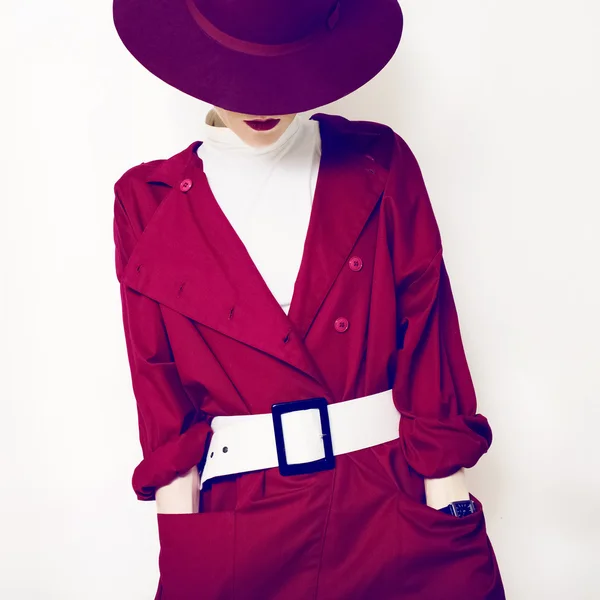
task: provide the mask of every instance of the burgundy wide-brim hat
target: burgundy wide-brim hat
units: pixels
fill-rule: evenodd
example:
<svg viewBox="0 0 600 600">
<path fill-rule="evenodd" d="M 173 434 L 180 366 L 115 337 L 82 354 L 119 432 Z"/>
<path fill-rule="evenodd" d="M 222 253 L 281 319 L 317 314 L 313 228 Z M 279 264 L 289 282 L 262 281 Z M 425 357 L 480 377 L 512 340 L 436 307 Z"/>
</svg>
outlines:
<svg viewBox="0 0 600 600">
<path fill-rule="evenodd" d="M 310 110 L 342 98 L 365 84 L 381 71 L 395 53 L 402 36 L 403 16 L 397 0 L 113 0 L 113 17 L 118 34 L 129 52 L 148 70 L 163 81 L 187 94 L 218 107 L 237 112 L 261 116 L 289 114 Z"/>
</svg>

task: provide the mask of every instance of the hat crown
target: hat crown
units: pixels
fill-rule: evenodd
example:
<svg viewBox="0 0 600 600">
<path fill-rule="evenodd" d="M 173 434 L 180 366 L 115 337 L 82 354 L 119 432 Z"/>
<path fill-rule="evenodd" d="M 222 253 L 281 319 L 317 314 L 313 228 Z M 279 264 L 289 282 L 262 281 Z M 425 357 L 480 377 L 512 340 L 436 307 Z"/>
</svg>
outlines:
<svg viewBox="0 0 600 600">
<path fill-rule="evenodd" d="M 380 72 L 394 54 L 402 35 L 403 19 L 398 0 L 112 0 L 114 24 L 125 47 L 149 72 L 179 90 L 204 102 L 232 111 L 256 115 L 281 115 L 307 111 L 336 101 L 362 86 Z"/>
<path fill-rule="evenodd" d="M 232 38 L 256 44 L 284 44 L 300 40 L 326 27 L 328 18 L 338 5 L 338 0 L 190 0 L 203 17 L 219 30 Z"/>
</svg>

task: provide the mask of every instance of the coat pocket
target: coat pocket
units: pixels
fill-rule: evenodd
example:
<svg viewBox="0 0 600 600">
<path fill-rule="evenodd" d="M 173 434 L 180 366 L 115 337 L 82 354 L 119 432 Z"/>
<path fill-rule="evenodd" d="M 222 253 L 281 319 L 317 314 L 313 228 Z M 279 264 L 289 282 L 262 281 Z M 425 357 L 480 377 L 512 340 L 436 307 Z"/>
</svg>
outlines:
<svg viewBox="0 0 600 600">
<path fill-rule="evenodd" d="M 504 600 L 505 596 L 495 556 L 487 535 L 483 507 L 478 499 L 471 496 L 477 507 L 477 512 L 461 518 L 446 514 L 413 499 L 401 493 L 398 498 L 398 509 L 400 518 L 402 538 L 402 552 L 408 572 L 413 574 L 415 583 L 422 591 L 420 598 L 431 600 L 443 597 L 447 600 Z"/>
<path fill-rule="evenodd" d="M 177 514 L 159 513 L 157 517 L 160 544 L 159 567 L 162 590 L 161 600 L 196 600 L 200 598 L 209 598 L 213 600 L 230 600 L 234 597 L 233 576 L 235 524 L 235 513 L 231 511 L 219 512 Z"/>
<path fill-rule="evenodd" d="M 416 501 L 405 494 L 400 494 L 398 502 L 399 510 L 417 526 L 427 530 L 434 529 L 443 533 L 453 533 L 457 531 L 456 525 L 462 525 L 462 531 L 476 533 L 482 529 L 485 530 L 485 525 L 483 507 L 480 501 L 472 495 L 471 497 L 476 506 L 476 512 L 461 518 L 450 515 L 431 507 L 424 503 Z"/>
</svg>

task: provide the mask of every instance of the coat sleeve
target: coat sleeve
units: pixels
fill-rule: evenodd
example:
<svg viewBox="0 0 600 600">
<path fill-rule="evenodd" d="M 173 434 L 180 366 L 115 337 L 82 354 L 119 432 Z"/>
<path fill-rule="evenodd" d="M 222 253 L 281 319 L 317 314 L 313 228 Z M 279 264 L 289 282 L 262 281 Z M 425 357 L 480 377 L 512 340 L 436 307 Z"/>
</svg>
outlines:
<svg viewBox="0 0 600 600">
<path fill-rule="evenodd" d="M 137 221 L 127 214 L 117 182 L 115 186 L 114 222 L 115 261 L 117 278 L 120 284 L 120 294 L 125 338 L 133 390 L 137 407 L 139 435 L 143 458 L 133 472 L 132 486 L 139 500 L 155 500 L 156 490 L 188 472 L 193 467 L 202 461 L 208 435 L 211 431 L 206 414 L 196 408 L 200 402 L 192 403 L 180 379 L 168 338 L 160 304 L 128 287 L 122 280 L 124 270 L 139 233 L 133 223 Z"/>
<path fill-rule="evenodd" d="M 406 143 L 397 134 L 386 194 L 393 199 L 391 247 L 395 274 L 398 330 L 397 334 L 398 346 L 393 392 L 394 402 L 401 413 L 400 441 L 407 463 L 426 479 L 447 477 L 462 468 L 472 467 L 488 449 L 492 440 L 491 430 L 485 417 L 476 413 L 477 401 L 461 338 L 458 316 L 443 255 L 440 233 L 417 161 Z"/>
</svg>

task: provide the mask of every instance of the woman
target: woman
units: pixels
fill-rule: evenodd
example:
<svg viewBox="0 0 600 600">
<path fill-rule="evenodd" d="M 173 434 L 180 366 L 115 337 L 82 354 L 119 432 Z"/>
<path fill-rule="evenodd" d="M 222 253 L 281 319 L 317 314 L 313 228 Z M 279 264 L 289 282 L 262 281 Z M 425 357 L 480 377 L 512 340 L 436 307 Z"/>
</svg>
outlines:
<svg viewBox="0 0 600 600">
<path fill-rule="evenodd" d="M 147 69 L 174 87 L 212 104 L 201 138 L 173 156 L 133 166 L 116 181 L 114 233 L 126 340 L 138 413 L 143 459 L 134 471 L 132 484 L 139 500 L 156 500 L 161 551 L 158 599 L 222 599 L 504 599 L 495 557 L 487 537 L 481 504 L 467 493 L 463 470 L 474 465 L 492 442 L 487 420 L 476 412 L 476 400 L 460 336 L 458 319 L 442 254 L 441 238 L 417 161 L 403 139 L 386 125 L 322 113 L 307 118 L 302 113 L 342 97 L 368 82 L 392 58 L 401 37 L 402 16 L 396 0 L 314 0 L 297 4 L 265 0 L 224 2 L 114 0 L 115 25 L 125 45 Z"/>
</svg>

